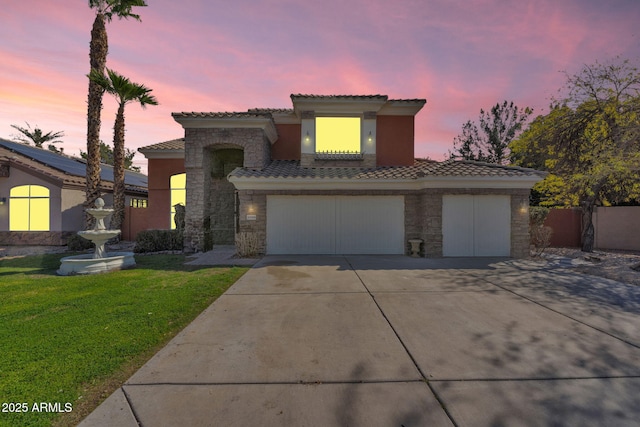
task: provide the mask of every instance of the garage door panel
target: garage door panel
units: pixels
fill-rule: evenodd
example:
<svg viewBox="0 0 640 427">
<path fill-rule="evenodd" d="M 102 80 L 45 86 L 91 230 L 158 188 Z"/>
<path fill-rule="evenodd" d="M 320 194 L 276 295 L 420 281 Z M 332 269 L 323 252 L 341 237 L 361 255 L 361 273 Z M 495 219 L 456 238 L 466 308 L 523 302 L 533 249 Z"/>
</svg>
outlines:
<svg viewBox="0 0 640 427">
<path fill-rule="evenodd" d="M 376 197 L 338 197 L 336 221 L 337 225 L 336 231 L 337 241 L 336 253 L 349 254 L 404 254 L 404 202 L 402 196 Z"/>
<path fill-rule="evenodd" d="M 326 231 L 335 229 L 335 199 L 331 197 L 314 197 L 296 196 L 294 204 L 291 196 L 267 197 L 267 210 L 268 214 L 267 227 L 267 254 L 289 254 L 293 253 L 308 254 L 322 254 L 333 253 L 335 245 L 335 233 Z"/>
<path fill-rule="evenodd" d="M 479 196 L 474 199 L 474 250 L 476 254 L 483 256 L 510 256 L 510 196 Z"/>
<path fill-rule="evenodd" d="M 473 196 L 467 195 L 445 195 L 443 198 L 442 221 L 443 245 L 443 256 L 474 256 L 474 240 L 473 235 L 474 225 L 473 221 L 474 213 L 474 209 Z"/>
<path fill-rule="evenodd" d="M 506 195 L 444 195 L 443 200 L 442 214 L 443 250 L 443 256 L 510 256 L 511 219 L 510 214 L 510 196 Z"/>
<path fill-rule="evenodd" d="M 404 253 L 404 198 L 400 196 L 267 196 L 267 253 L 272 254 L 400 254 Z"/>
</svg>

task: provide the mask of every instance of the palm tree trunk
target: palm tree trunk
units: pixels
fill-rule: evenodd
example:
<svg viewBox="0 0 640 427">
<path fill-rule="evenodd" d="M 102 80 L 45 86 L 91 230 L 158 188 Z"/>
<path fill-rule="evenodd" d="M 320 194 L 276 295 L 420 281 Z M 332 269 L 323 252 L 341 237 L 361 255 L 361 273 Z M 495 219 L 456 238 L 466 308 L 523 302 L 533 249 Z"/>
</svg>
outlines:
<svg viewBox="0 0 640 427">
<path fill-rule="evenodd" d="M 125 175 L 125 150 L 124 146 L 125 134 L 125 120 L 124 113 L 125 103 L 121 102 L 119 106 L 114 127 L 113 153 L 114 157 L 114 212 L 111 224 L 111 229 L 121 229 L 124 222 L 125 196 L 125 185 L 124 181 Z"/>
<path fill-rule="evenodd" d="M 87 127 L 87 154 L 86 177 L 86 192 L 85 209 L 93 206 L 96 198 L 100 197 L 100 136 L 102 101 L 103 89 L 97 84 L 89 79 L 88 100 Z M 94 21 L 91 33 L 90 52 L 90 63 L 91 69 L 94 69 L 103 75 L 105 67 L 108 50 L 108 42 L 105 24 L 105 15 L 98 13 Z M 93 218 L 85 213 L 85 228 L 92 228 Z"/>
</svg>

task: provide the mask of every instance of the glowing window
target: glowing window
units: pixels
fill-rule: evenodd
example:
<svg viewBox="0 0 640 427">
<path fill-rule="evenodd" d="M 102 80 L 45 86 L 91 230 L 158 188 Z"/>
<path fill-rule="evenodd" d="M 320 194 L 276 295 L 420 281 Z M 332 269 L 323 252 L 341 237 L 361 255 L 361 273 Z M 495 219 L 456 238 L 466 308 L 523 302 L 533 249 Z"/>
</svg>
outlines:
<svg viewBox="0 0 640 427">
<path fill-rule="evenodd" d="M 175 210 L 174 206 L 177 204 L 181 204 L 186 206 L 186 173 L 170 176 L 171 202 L 170 225 L 172 230 L 176 228 L 174 219 L 175 215 Z"/>
<path fill-rule="evenodd" d="M 9 227 L 11 231 L 49 231 L 50 223 L 50 208 L 49 191 L 46 187 L 35 185 L 14 186 L 10 191 Z"/>
<path fill-rule="evenodd" d="M 323 152 L 332 151 L 360 153 L 361 139 L 361 127 L 360 118 L 354 117 L 317 117 L 315 122 L 316 128 L 316 152 Z"/>
<path fill-rule="evenodd" d="M 146 199 L 142 199 L 132 198 L 130 201 L 130 206 L 134 208 L 147 208 L 148 204 L 147 200 Z"/>
</svg>

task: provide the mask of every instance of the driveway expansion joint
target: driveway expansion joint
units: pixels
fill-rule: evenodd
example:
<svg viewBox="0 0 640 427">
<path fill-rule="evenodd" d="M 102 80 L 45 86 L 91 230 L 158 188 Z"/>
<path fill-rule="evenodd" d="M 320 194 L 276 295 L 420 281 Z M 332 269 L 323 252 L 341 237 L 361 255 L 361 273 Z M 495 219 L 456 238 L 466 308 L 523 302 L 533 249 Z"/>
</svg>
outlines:
<svg viewBox="0 0 640 427">
<path fill-rule="evenodd" d="M 354 272 L 356 276 L 371 298 L 381 314 L 393 332 L 399 342 L 402 346 L 417 370 L 420 374 L 423 381 L 427 386 L 436 400 L 439 404 L 454 427 L 458 427 L 459 426 L 446 406 L 444 401 L 432 386 L 430 385 L 429 380 L 418 364 L 414 356 L 410 351 L 392 324 L 390 320 L 384 312 L 375 297 L 351 263 L 345 255 L 344 260 Z"/>
<path fill-rule="evenodd" d="M 120 387 L 120 388 L 125 398 L 127 404 L 137 424 L 140 426 L 142 425 L 140 418 L 136 411 L 129 395 L 125 389 L 125 386 Z"/>
<path fill-rule="evenodd" d="M 166 382 L 144 383 L 127 383 L 122 387 L 137 387 L 176 386 L 225 386 L 248 385 L 327 385 L 346 384 L 350 385 L 359 384 L 397 384 L 420 383 L 425 383 L 426 381 L 422 379 L 406 380 L 350 380 L 340 381 L 336 380 L 320 381 L 291 381 L 251 382 Z"/>
</svg>

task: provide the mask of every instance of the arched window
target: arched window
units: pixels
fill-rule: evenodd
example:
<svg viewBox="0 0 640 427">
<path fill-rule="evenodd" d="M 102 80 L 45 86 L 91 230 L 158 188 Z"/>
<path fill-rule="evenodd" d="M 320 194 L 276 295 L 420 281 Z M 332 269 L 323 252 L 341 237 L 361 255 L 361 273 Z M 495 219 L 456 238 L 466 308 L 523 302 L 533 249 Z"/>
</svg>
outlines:
<svg viewBox="0 0 640 427">
<path fill-rule="evenodd" d="M 186 206 L 186 173 L 183 173 L 170 176 L 171 202 L 170 221 L 170 225 L 171 229 L 175 229 L 176 227 L 174 219 L 175 215 L 175 210 L 174 206 L 177 204 L 181 204 Z"/>
<path fill-rule="evenodd" d="M 49 198 L 50 192 L 48 188 L 37 185 L 23 185 L 14 187 L 10 190 L 9 213 L 10 218 L 9 225 L 10 231 L 49 231 L 50 227 L 50 202 Z"/>
</svg>

